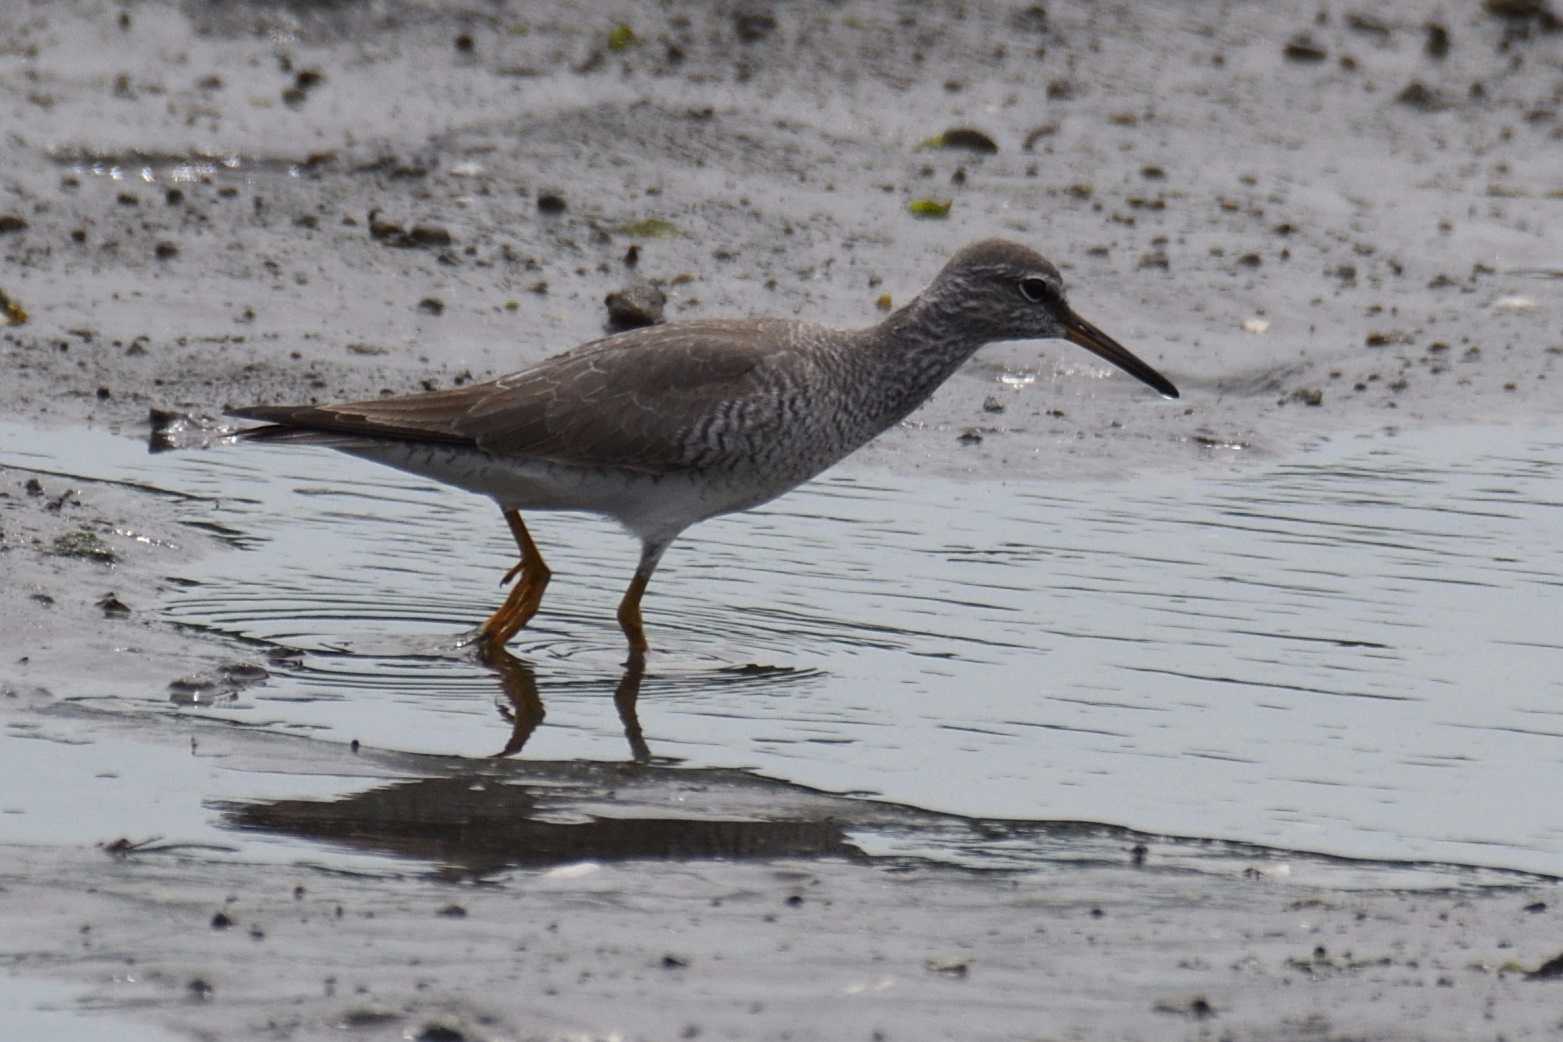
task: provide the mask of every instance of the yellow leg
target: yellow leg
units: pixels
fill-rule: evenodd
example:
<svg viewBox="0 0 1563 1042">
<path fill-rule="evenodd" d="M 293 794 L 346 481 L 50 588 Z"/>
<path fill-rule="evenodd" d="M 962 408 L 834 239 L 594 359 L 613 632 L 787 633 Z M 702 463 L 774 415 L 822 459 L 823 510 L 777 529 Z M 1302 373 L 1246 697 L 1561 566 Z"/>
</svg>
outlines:
<svg viewBox="0 0 1563 1042">
<path fill-rule="evenodd" d="M 644 655 L 649 649 L 643 627 L 640 605 L 644 592 L 668 542 L 649 542 L 643 544 L 641 558 L 636 571 L 620 603 L 617 614 L 618 621 L 628 641 L 632 658 Z"/>
<path fill-rule="evenodd" d="M 519 573 L 519 579 L 512 588 L 505 601 L 483 624 L 478 633 L 478 640 L 490 648 L 502 648 L 537 612 L 552 574 L 526 528 L 518 511 L 506 510 L 504 514 L 520 551 L 520 561 L 505 576 L 501 583 L 507 583 Z"/>
<path fill-rule="evenodd" d="M 645 636 L 640 607 L 640 603 L 650 577 L 649 573 L 637 570 L 618 608 L 617 617 L 620 625 L 627 638 L 632 656 L 642 656 L 650 648 Z"/>
</svg>

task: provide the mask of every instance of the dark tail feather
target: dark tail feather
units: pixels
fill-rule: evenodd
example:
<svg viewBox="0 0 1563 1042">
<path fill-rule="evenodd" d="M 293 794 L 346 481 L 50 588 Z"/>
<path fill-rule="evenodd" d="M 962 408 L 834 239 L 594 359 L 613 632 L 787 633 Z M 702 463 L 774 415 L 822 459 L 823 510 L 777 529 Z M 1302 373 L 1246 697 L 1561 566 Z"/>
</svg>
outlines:
<svg viewBox="0 0 1563 1042">
<path fill-rule="evenodd" d="M 331 447 L 339 447 L 374 440 L 363 435 L 356 435 L 276 424 L 244 429 L 235 432 L 240 441 L 300 445 L 313 445 Z"/>
<path fill-rule="evenodd" d="M 242 439 L 307 444 L 337 445 L 344 442 L 358 444 L 366 440 L 433 442 L 472 445 L 473 439 L 438 428 L 376 419 L 350 405 L 341 407 L 294 406 L 251 406 L 227 410 L 227 416 L 262 421 L 266 425 L 237 432 Z"/>
</svg>

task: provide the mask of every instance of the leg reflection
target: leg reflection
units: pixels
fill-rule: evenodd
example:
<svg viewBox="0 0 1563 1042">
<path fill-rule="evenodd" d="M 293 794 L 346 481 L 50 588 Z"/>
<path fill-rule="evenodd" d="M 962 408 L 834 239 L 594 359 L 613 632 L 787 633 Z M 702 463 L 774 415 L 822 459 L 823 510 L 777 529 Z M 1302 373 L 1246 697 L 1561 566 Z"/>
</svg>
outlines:
<svg viewBox="0 0 1563 1042">
<path fill-rule="evenodd" d="M 616 688 L 615 702 L 634 761 L 638 763 L 650 762 L 651 757 L 649 748 L 643 738 L 641 727 L 638 720 L 637 703 L 645 667 L 644 653 L 632 651 L 624 666 L 624 672 Z"/>
<path fill-rule="evenodd" d="M 511 707 L 505 714 L 513 724 L 511 736 L 496 758 L 519 754 L 546 715 L 533 667 L 500 647 L 490 645 L 482 649 L 481 660 L 497 674 Z M 639 722 L 636 707 L 645 669 L 645 655 L 631 653 L 615 691 L 614 700 L 634 762 L 650 762 L 651 755 Z"/>
</svg>

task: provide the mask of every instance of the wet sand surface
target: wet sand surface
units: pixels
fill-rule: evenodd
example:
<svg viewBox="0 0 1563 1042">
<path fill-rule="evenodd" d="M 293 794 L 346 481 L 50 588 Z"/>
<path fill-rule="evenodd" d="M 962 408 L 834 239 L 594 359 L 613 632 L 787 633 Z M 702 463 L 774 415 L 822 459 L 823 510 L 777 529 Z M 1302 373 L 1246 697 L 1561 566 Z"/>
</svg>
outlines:
<svg viewBox="0 0 1563 1042">
<path fill-rule="evenodd" d="M 1545 1038 L 1557 1032 L 1560 722 L 1560 406 L 1563 33 L 1544 4 L 1188 11 L 1185 5 L 663 7 L 87 3 L 10 5 L 0 12 L 0 83 L 8 161 L 0 181 L 2 423 L 0 427 L 0 899 L 0 1015 L 36 1034 L 162 1038 Z M 655 652 L 644 675 L 626 667 L 611 613 L 634 550 L 609 524 L 564 515 L 535 522 L 558 577 L 542 614 L 492 670 L 457 645 L 493 605 L 510 550 L 492 505 L 328 452 L 227 445 L 214 421 L 225 405 L 398 394 L 511 371 L 604 331 L 607 292 L 655 282 L 672 318 L 773 312 L 857 326 L 912 298 L 957 245 L 994 234 L 1030 243 L 1061 264 L 1076 308 L 1173 378 L 1185 397 L 1168 403 L 1064 344 L 989 347 L 907 422 L 819 481 L 757 513 L 701 525 L 671 551 L 646 603 Z M 148 452 L 150 408 L 175 413 L 177 451 Z"/>
</svg>

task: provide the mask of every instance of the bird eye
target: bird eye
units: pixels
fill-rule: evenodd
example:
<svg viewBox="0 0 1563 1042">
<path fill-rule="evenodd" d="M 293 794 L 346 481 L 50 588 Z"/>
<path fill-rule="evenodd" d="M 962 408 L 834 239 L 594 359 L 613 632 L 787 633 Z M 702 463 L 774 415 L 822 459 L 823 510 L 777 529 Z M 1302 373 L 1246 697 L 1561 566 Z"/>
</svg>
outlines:
<svg viewBox="0 0 1563 1042">
<path fill-rule="evenodd" d="M 1018 284 L 1020 293 L 1029 303 L 1041 303 L 1052 295 L 1051 288 L 1045 280 L 1039 277 L 1032 276 L 1021 279 Z"/>
</svg>

